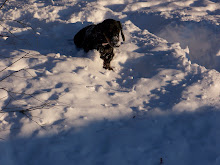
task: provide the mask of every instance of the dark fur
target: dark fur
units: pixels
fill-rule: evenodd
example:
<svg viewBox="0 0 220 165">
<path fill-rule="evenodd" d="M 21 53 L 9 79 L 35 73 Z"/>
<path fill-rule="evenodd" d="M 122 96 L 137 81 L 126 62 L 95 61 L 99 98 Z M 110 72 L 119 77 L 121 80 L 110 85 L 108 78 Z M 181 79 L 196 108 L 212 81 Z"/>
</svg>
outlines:
<svg viewBox="0 0 220 165">
<path fill-rule="evenodd" d="M 121 31 L 121 33 L 123 41 L 125 41 L 125 38 L 122 30 L 122 26 L 120 22 L 112 19 L 107 19 L 103 21 L 103 22 L 96 25 L 90 25 L 80 30 L 74 37 L 74 41 L 75 45 L 79 48 L 83 48 L 86 53 L 90 50 L 94 49 L 98 50 L 100 54 L 100 58 L 104 60 L 103 64 L 103 68 L 110 70 L 113 70 L 110 65 L 110 63 L 114 56 L 114 50 L 113 52 L 114 47 L 119 47 L 119 35 Z"/>
</svg>

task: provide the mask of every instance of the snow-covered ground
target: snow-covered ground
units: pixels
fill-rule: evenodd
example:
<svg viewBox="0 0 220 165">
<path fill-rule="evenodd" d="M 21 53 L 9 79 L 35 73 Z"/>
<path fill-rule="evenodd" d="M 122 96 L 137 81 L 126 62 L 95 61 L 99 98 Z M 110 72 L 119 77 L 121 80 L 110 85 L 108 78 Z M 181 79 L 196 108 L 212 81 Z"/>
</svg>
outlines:
<svg viewBox="0 0 220 165">
<path fill-rule="evenodd" d="M 2 6 L 5 0 L 1 0 L 0 19 L 0 146 L 0 165 L 58 165 L 62 164 L 69 165 L 161 165 L 220 165 L 220 160 L 220 49 L 220 4 L 219 0 L 88 0 L 9 0 Z M 122 22 L 126 41 L 114 51 L 116 55 L 112 63 L 115 72 L 102 69 L 102 62 L 97 51 L 91 51 L 87 54 L 80 50 L 76 49 L 72 41 L 73 36 L 82 28 L 92 23 L 98 23 L 108 18 L 113 18 Z"/>
</svg>

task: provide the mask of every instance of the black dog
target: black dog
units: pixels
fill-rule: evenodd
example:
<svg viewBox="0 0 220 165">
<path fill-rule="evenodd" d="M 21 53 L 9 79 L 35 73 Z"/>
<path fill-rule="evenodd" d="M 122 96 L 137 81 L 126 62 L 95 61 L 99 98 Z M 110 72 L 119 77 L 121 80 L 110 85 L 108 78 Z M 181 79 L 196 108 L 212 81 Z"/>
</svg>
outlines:
<svg viewBox="0 0 220 165">
<path fill-rule="evenodd" d="M 110 67 L 110 63 L 114 56 L 113 48 L 115 47 L 119 47 L 120 46 L 119 39 L 119 34 L 121 31 L 122 38 L 125 42 L 125 38 L 122 30 L 122 26 L 120 22 L 112 19 L 107 19 L 103 21 L 103 22 L 96 25 L 90 25 L 80 30 L 74 37 L 74 41 L 75 45 L 79 48 L 83 48 L 86 53 L 90 50 L 94 49 L 98 50 L 100 54 L 100 58 L 104 60 L 103 64 L 103 68 L 110 70 L 113 70 L 111 66 Z"/>
</svg>

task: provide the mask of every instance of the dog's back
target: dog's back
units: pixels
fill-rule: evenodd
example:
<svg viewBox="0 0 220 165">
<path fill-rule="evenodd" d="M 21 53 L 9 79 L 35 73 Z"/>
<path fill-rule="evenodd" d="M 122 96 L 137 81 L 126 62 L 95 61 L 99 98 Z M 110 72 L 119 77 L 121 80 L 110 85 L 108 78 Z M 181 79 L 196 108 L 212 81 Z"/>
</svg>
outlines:
<svg viewBox="0 0 220 165">
<path fill-rule="evenodd" d="M 90 25 L 80 30 L 74 37 L 74 42 L 76 46 L 76 47 L 80 48 L 84 48 L 83 47 L 85 43 L 83 42 L 87 41 L 85 39 L 89 29 L 93 27 L 95 25 Z"/>
</svg>

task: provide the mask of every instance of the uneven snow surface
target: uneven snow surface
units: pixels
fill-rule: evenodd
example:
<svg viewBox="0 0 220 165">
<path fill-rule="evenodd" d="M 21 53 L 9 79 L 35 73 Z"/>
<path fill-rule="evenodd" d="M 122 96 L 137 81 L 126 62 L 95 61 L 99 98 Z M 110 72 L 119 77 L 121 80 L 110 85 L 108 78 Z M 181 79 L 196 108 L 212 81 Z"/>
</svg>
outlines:
<svg viewBox="0 0 220 165">
<path fill-rule="evenodd" d="M 220 165 L 220 17 L 220 0 L 87 0 L 7 0 L 0 0 L 0 134 L 0 165 L 144 165 Z M 113 71 L 104 70 L 99 54 L 96 50 L 86 53 L 82 50 L 76 48 L 72 40 L 75 34 L 81 29 L 89 24 L 102 22 L 106 18 L 112 18 L 121 21 L 126 40 L 119 48 L 115 49 L 115 56 L 112 62 Z"/>
</svg>

